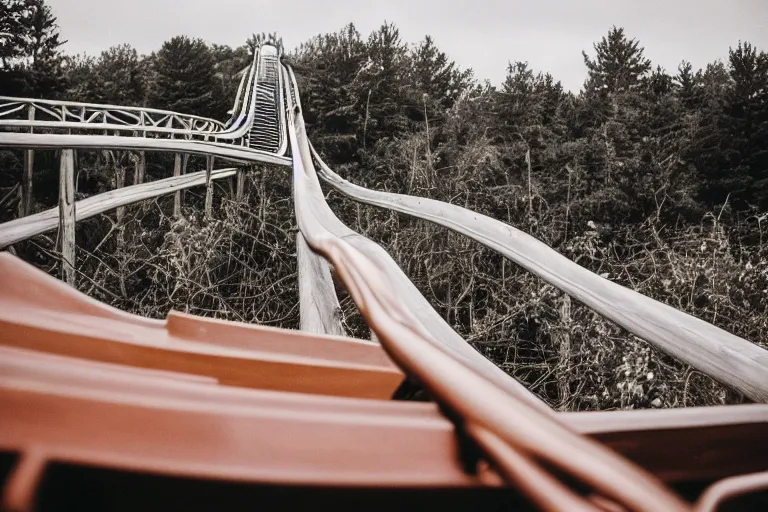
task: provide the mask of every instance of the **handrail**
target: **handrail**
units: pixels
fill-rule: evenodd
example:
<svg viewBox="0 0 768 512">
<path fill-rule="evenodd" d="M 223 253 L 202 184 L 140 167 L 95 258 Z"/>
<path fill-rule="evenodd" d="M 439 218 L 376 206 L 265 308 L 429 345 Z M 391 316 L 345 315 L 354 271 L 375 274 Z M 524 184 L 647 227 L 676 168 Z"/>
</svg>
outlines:
<svg viewBox="0 0 768 512">
<path fill-rule="evenodd" d="M 163 151 L 188 153 L 213 156 L 235 162 L 260 162 L 286 166 L 290 165 L 290 158 L 258 150 L 230 144 L 198 140 L 164 139 L 133 137 L 118 137 L 106 135 L 79 135 L 34 133 L 36 134 L 0 132 L 0 147 L 33 148 L 50 148 L 95 149 L 110 148 L 141 151 Z"/>
<path fill-rule="evenodd" d="M 113 209 L 200 185 L 206 185 L 206 171 L 199 171 L 180 176 L 176 176 L 154 181 L 113 190 L 80 200 L 75 203 L 77 215 L 76 220 L 81 221 Z M 19 218 L 0 224 L 0 249 L 43 233 L 57 229 L 59 224 L 59 208 L 55 207 L 48 210 L 35 214 Z M 210 179 L 214 180 L 227 178 L 236 175 L 237 169 L 232 168 L 214 170 L 211 174 Z"/>
<path fill-rule="evenodd" d="M 5 107 L 12 108 L 12 104 L 28 104 L 32 106 L 46 105 L 79 108 L 85 108 L 145 113 L 177 116 L 201 121 L 225 128 L 224 123 L 218 120 L 192 114 L 186 114 L 173 111 L 153 108 L 149 107 L 127 106 L 123 106 L 108 104 L 80 102 L 61 100 L 51 100 L 22 97 L 0 96 L 0 102 L 8 102 L 4 104 L 0 103 L 0 109 Z M 34 120 L 28 122 L 33 124 L 39 122 Z M 0 111 L 0 117 L 7 113 Z"/>
<path fill-rule="evenodd" d="M 758 402 L 768 402 L 768 350 L 706 322 L 597 275 L 582 267 L 527 233 L 490 217 L 459 206 L 427 198 L 371 190 L 355 185 L 336 174 L 324 163 L 313 149 L 313 154 L 319 165 L 319 175 L 328 183 L 340 192 L 355 200 L 402 213 L 443 226 L 466 236 L 499 253 L 649 343 Z"/>
</svg>

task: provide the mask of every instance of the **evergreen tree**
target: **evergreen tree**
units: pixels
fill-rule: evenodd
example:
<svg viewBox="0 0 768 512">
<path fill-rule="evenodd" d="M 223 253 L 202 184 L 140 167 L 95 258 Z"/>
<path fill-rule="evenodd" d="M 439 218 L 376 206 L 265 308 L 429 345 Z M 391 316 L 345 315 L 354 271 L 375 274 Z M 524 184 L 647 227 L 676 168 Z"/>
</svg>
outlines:
<svg viewBox="0 0 768 512">
<path fill-rule="evenodd" d="M 228 113 L 233 107 L 242 74 L 252 61 L 252 53 L 247 44 L 235 49 L 228 46 L 213 44 L 211 50 L 215 65 L 215 87 L 213 100 L 215 112 L 214 117 L 218 119 L 226 119 L 230 117 Z"/>
<path fill-rule="evenodd" d="M 141 105 L 144 99 L 146 86 L 142 72 L 139 56 L 134 48 L 127 44 L 112 47 L 102 53 L 96 65 L 96 72 L 101 82 L 100 102 L 119 105 Z"/>
<path fill-rule="evenodd" d="M 693 72 L 692 64 L 688 61 L 683 60 L 678 67 L 678 72 L 674 78 L 674 82 L 678 88 L 678 93 L 682 102 L 688 109 L 692 109 L 699 101 L 698 88 L 698 84 L 696 76 Z"/>
<path fill-rule="evenodd" d="M 214 61 L 211 51 L 202 39 L 191 39 L 185 36 L 177 36 L 163 44 L 162 48 L 156 54 L 153 67 L 154 77 L 149 93 L 149 102 L 152 107 L 208 117 L 216 114 L 216 106 L 213 100 L 214 91 L 216 87 Z"/>
<path fill-rule="evenodd" d="M 66 41 L 61 41 L 57 24 L 51 9 L 43 0 L 5 0 L 0 7 L 0 84 L 6 94 L 53 98 L 62 91 L 65 84 L 60 47 Z"/>
<path fill-rule="evenodd" d="M 10 69 L 16 60 L 20 58 L 25 54 L 26 44 L 25 38 L 27 31 L 29 14 L 29 8 L 25 0 L 4 0 L 0 5 L 0 62 L 3 70 Z"/>
<path fill-rule="evenodd" d="M 451 107 L 461 94 L 465 92 L 471 83 L 472 75 L 472 70 L 459 70 L 455 63 L 449 60 L 446 54 L 437 48 L 429 34 L 412 52 L 411 58 L 412 64 L 411 77 L 412 85 L 419 96 L 425 94 L 430 102 L 435 104 L 436 108 L 446 109 Z"/>
<path fill-rule="evenodd" d="M 731 165 L 730 175 L 746 183 L 741 199 L 762 208 L 768 207 L 768 133 L 768 55 L 747 42 L 739 42 L 737 47 L 729 50 L 729 73 L 731 80 L 731 86 L 726 96 L 726 110 L 731 138 L 729 161 Z"/>
<path fill-rule="evenodd" d="M 611 93 L 630 89 L 638 84 L 643 76 L 651 69 L 650 61 L 643 56 L 644 50 L 635 39 L 628 39 L 623 28 L 618 28 L 614 26 L 609 31 L 608 35 L 603 37 L 600 41 L 593 46 L 597 56 L 593 60 L 585 52 L 581 52 L 589 73 L 587 88 Z"/>
<path fill-rule="evenodd" d="M 64 90 L 66 83 L 63 66 L 63 57 L 59 49 L 66 41 L 61 40 L 57 23 L 57 19 L 53 14 L 51 8 L 42 0 L 34 0 L 31 4 L 31 14 L 28 18 L 27 43 L 26 49 L 27 67 L 27 94 L 34 97 L 47 98 L 57 97 Z"/>
<path fill-rule="evenodd" d="M 97 102 L 101 100 L 102 88 L 96 69 L 97 62 L 95 58 L 86 54 L 67 56 L 64 68 L 65 70 L 68 87 L 64 96 L 71 101 L 86 102 Z"/>
<path fill-rule="evenodd" d="M 396 136 L 409 130 L 409 119 L 406 115 L 406 108 L 419 108 L 407 101 L 408 84 L 407 80 L 411 66 L 407 47 L 401 40 L 399 30 L 392 23 L 386 23 L 369 36 L 367 47 L 367 60 L 356 78 L 354 85 L 363 119 L 363 132 L 360 138 L 363 148 Z"/>
<path fill-rule="evenodd" d="M 7 0 L 0 3 L 0 88 L 5 94 L 16 95 L 23 95 L 24 85 L 24 75 L 22 71 L 21 60 L 24 56 L 26 51 L 26 36 L 28 31 L 30 11 L 25 0 Z"/>
<path fill-rule="evenodd" d="M 350 24 L 338 32 L 319 36 L 301 45 L 292 59 L 295 66 L 301 92 L 304 114 L 314 144 L 328 156 L 330 162 L 341 164 L 353 159 L 359 145 L 356 135 L 361 132 L 364 119 L 360 112 L 360 101 L 355 87 L 357 78 L 366 59 L 366 46 L 355 26 Z"/>
</svg>

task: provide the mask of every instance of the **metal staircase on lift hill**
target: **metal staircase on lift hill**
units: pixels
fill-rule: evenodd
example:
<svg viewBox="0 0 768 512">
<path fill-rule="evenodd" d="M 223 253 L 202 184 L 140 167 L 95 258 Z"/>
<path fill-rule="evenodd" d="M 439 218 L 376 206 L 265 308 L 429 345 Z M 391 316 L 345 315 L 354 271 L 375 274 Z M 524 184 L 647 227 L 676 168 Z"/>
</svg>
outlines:
<svg viewBox="0 0 768 512">
<path fill-rule="evenodd" d="M 248 144 L 250 148 L 271 152 L 277 152 L 280 146 L 282 132 L 280 128 L 279 113 L 280 104 L 279 57 L 276 53 L 262 55 L 262 60 L 257 78 L 257 84 L 255 92 L 255 110 L 253 123 L 248 136 Z"/>
</svg>

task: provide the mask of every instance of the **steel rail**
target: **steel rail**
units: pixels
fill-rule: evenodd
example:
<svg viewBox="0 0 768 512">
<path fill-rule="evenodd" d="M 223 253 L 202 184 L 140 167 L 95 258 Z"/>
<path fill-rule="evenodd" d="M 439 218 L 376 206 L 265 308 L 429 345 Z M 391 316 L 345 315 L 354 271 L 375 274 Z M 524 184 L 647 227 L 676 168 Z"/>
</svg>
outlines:
<svg viewBox="0 0 768 512">
<path fill-rule="evenodd" d="M 286 166 L 290 166 L 290 158 L 262 151 L 236 145 L 193 140 L 145 138 L 141 137 L 118 137 L 106 135 L 84 135 L 25 133 L 16 133 L 0 132 L 0 147 L 47 149 L 69 148 L 74 149 L 101 149 L 110 148 L 140 151 L 164 151 L 213 156 L 233 162 L 244 163 L 265 163 Z"/>
<path fill-rule="evenodd" d="M 310 246 L 333 264 L 356 304 L 381 341 L 384 348 L 398 365 L 419 380 L 460 424 L 473 424 L 498 437 L 521 454 L 549 464 L 588 484 L 600 494 L 632 510 L 651 512 L 691 510 L 686 504 L 664 487 L 662 483 L 600 444 L 582 437 L 563 426 L 550 415 L 545 414 L 505 391 L 440 348 L 406 306 L 377 262 L 353 246 L 346 237 L 337 235 L 326 224 L 334 216 L 324 199 L 313 166 L 300 110 L 289 105 L 289 133 L 293 158 L 294 201 L 299 228 Z M 521 491 L 541 492 L 533 481 Z"/>
<path fill-rule="evenodd" d="M 431 335 L 431 339 L 439 340 L 439 346 L 449 351 L 492 381 L 498 386 L 519 397 L 530 405 L 547 414 L 553 414 L 552 409 L 524 386 L 478 352 L 472 347 L 439 315 L 386 251 L 378 244 L 350 229 L 337 218 L 326 204 L 318 183 L 316 192 L 317 198 L 313 196 L 313 200 L 318 201 L 318 214 L 322 216 L 325 229 L 337 237 L 345 240 L 377 265 L 397 291 L 400 299 L 415 316 L 424 330 Z M 295 87 L 295 78 L 291 76 L 287 81 L 290 87 Z M 287 95 L 289 104 L 293 104 L 293 95 Z M 292 154 L 296 151 L 296 147 L 291 147 Z M 298 213 L 299 204 L 294 207 Z M 287 71 L 290 76 L 289 65 Z"/>
<path fill-rule="evenodd" d="M 199 171 L 185 175 L 172 177 L 113 190 L 90 197 L 75 202 L 76 220 L 81 221 L 116 208 L 197 186 L 206 185 L 206 171 Z M 60 212 L 58 206 L 45 211 L 19 218 L 0 224 L 0 249 L 32 237 L 58 228 Z M 215 180 L 227 178 L 233 176 L 238 172 L 235 168 L 213 170 L 210 179 Z"/>
<path fill-rule="evenodd" d="M 727 478 L 717 482 L 706 489 L 697 501 L 694 508 L 695 512 L 715 512 L 723 502 L 745 494 L 761 491 L 768 489 L 768 471 L 743 475 Z"/>
<path fill-rule="evenodd" d="M 343 194 L 357 201 L 399 212 L 440 225 L 466 236 L 497 252 L 664 352 L 688 364 L 755 401 L 768 403 L 768 351 L 753 343 L 686 313 L 592 273 L 527 233 L 495 219 L 459 206 L 427 198 L 371 190 L 354 184 L 342 178 L 328 167 L 313 148 L 311 152 L 319 165 L 319 175 L 329 184 Z"/>
</svg>

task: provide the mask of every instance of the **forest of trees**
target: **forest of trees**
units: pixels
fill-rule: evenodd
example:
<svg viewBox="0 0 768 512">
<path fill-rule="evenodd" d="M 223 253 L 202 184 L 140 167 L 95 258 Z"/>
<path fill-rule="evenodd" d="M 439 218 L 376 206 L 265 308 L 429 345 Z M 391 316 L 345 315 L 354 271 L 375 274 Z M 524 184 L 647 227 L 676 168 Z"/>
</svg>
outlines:
<svg viewBox="0 0 768 512">
<path fill-rule="evenodd" d="M 352 182 L 374 189 L 424 196 L 462 205 L 527 231 L 578 263 L 610 279 L 764 345 L 768 337 L 768 54 L 746 41 L 735 41 L 718 60 L 697 71 L 687 60 L 668 71 L 646 59 L 642 43 L 615 26 L 582 54 L 588 77 L 579 93 L 566 91 L 554 76 L 511 59 L 504 82 L 496 87 L 453 62 L 429 35 L 415 45 L 404 42 L 394 24 L 386 23 L 366 37 L 351 24 L 334 33 L 318 35 L 285 55 L 296 70 L 310 138 L 327 163 Z M 346 224 L 383 245 L 442 315 L 478 349 L 555 406 L 564 409 L 680 406 L 741 400 L 697 372 L 671 360 L 487 249 L 433 225 L 352 202 L 331 192 L 331 205 Z M 171 308 L 199 314 L 287 327 L 298 326 L 294 233 L 289 176 L 283 169 L 257 168 L 251 173 L 247 201 L 238 204 L 222 185 L 214 218 L 202 219 L 195 192 L 187 192 L 183 218 L 171 218 L 169 198 L 130 208 L 119 223 L 112 213 L 78 225 L 80 289 L 122 309 L 160 318 Z M 54 12 L 41 0 L 5 0 L 0 7 L 0 91 L 5 95 L 148 106 L 226 119 L 243 69 L 250 63 L 254 39 L 235 49 L 180 35 L 171 38 L 155 52 L 142 56 L 128 44 L 108 48 L 98 56 L 64 54 Z M 81 198 L 111 188 L 117 168 L 131 166 L 131 155 L 97 155 L 79 154 L 78 193 Z M 0 152 L 0 221 L 16 217 L 16 195 L 11 193 L 21 178 L 21 152 Z M 35 169 L 36 212 L 56 204 L 56 157 L 41 150 Z M 26 259 L 55 274 L 56 236 L 38 237 L 15 248 Z M 147 155 L 149 179 L 170 176 L 172 155 Z M 346 326 L 352 336 L 369 335 L 347 296 L 342 298 Z"/>
</svg>

